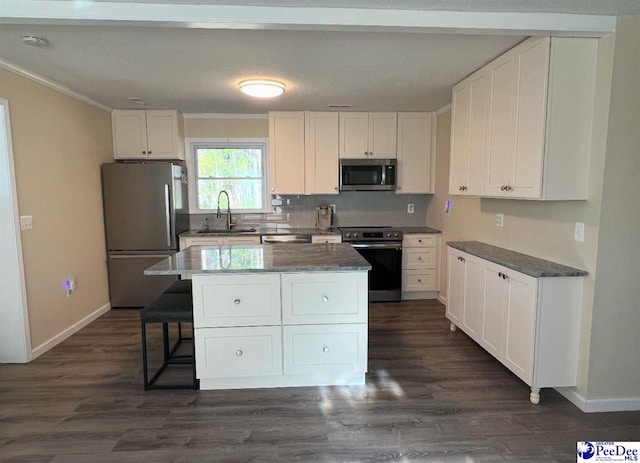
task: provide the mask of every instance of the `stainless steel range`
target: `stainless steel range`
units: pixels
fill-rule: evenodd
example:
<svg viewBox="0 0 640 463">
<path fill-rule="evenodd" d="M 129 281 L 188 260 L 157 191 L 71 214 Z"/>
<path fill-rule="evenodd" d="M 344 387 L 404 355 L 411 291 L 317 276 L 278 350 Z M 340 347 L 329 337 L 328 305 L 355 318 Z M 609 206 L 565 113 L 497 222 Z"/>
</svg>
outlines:
<svg viewBox="0 0 640 463">
<path fill-rule="evenodd" d="M 380 301 L 399 301 L 401 297 L 401 280 L 402 246 L 403 234 L 401 230 L 390 227 L 340 227 L 343 242 L 351 244 L 371 265 L 372 269 L 369 273 L 369 300 L 373 302 Z"/>
</svg>

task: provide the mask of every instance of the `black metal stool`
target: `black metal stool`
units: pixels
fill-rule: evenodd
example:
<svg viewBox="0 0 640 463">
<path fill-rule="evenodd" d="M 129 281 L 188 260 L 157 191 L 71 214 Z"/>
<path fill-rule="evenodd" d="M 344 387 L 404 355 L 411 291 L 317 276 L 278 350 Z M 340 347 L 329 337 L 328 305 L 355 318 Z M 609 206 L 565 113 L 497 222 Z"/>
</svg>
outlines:
<svg viewBox="0 0 640 463">
<path fill-rule="evenodd" d="M 174 346 L 170 348 L 168 323 L 192 323 L 192 335 L 191 339 L 193 342 L 193 304 L 191 294 L 170 294 L 165 293 L 141 310 L 141 322 L 142 344 L 144 389 L 173 389 L 178 388 L 185 389 L 189 388 L 198 389 L 198 382 L 196 378 L 195 361 L 195 348 L 193 344 L 191 355 L 173 355 L 183 339 L 187 338 L 179 338 Z M 163 363 L 149 380 L 148 374 L 148 361 L 147 350 L 146 327 L 147 323 L 162 323 L 163 341 Z M 154 385 L 157 379 L 169 364 L 192 364 L 192 384 L 172 385 Z"/>
</svg>

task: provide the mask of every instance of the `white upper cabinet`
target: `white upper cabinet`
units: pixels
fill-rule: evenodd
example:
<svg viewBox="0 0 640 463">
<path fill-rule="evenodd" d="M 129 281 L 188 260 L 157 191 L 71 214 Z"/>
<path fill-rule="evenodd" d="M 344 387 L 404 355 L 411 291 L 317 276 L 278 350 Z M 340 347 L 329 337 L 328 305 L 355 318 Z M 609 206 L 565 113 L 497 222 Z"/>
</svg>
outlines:
<svg viewBox="0 0 640 463">
<path fill-rule="evenodd" d="M 432 156 L 432 126 L 433 118 L 431 113 L 425 112 L 416 112 L 414 113 L 398 113 L 398 147 L 397 151 L 398 173 L 398 185 L 396 193 L 401 194 L 434 193 L 434 163 L 435 157 Z"/>
<path fill-rule="evenodd" d="M 305 112 L 305 194 L 339 194 L 338 183 L 339 179 L 338 138 L 339 118 L 337 112 Z"/>
<path fill-rule="evenodd" d="M 390 113 L 340 112 L 339 117 L 340 128 L 339 133 L 339 158 L 396 158 L 397 140 L 397 113 Z"/>
<path fill-rule="evenodd" d="M 305 113 L 301 111 L 280 111 L 278 112 L 269 112 L 269 156 L 270 186 L 272 194 L 305 194 Z"/>
<path fill-rule="evenodd" d="M 450 194 L 467 195 L 481 195 L 484 191 L 484 178 L 486 158 L 490 87 L 491 78 L 487 71 L 483 69 L 475 73 L 470 77 L 453 88 L 451 147 L 451 162 L 449 188 Z"/>
<path fill-rule="evenodd" d="M 176 110 L 114 110 L 112 114 L 112 122 L 114 149 L 114 159 L 184 159 L 183 132 L 183 124 L 181 115 Z"/>
<path fill-rule="evenodd" d="M 587 38 L 545 38 L 528 39 L 467 78 L 453 88 L 450 194 L 470 194 L 493 197 L 551 200 L 570 200 L 587 199 L 596 75 L 597 39 Z M 470 177 L 480 172 L 485 175 L 480 189 Z M 476 161 L 485 159 L 482 166 Z"/>
</svg>

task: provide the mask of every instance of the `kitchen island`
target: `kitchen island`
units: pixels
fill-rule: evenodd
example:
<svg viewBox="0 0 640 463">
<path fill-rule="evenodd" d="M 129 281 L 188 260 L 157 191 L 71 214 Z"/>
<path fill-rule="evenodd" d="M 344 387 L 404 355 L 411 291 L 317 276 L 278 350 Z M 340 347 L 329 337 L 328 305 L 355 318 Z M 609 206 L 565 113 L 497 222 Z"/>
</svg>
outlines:
<svg viewBox="0 0 640 463">
<path fill-rule="evenodd" d="M 196 366 L 201 389 L 219 389 L 364 384 L 367 365 L 368 310 L 367 275 L 370 265 L 348 244 L 276 244 L 264 245 L 192 246 L 145 270 L 146 275 L 192 275 Z"/>
</svg>

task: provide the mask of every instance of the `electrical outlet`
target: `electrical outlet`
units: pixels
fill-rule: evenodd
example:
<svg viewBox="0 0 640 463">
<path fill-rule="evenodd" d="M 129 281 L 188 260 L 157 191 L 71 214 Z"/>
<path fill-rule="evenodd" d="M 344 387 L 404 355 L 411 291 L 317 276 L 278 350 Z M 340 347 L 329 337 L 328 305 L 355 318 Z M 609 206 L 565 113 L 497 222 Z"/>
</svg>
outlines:
<svg viewBox="0 0 640 463">
<path fill-rule="evenodd" d="M 29 216 L 20 216 L 20 227 L 21 231 L 34 229 L 33 228 L 33 219 L 31 215 L 27 215 Z"/>
<path fill-rule="evenodd" d="M 585 224 L 581 222 L 576 222 L 575 225 L 574 233 L 574 237 L 575 241 L 580 242 L 584 242 L 585 236 Z"/>
<path fill-rule="evenodd" d="M 409 203 L 408 205 L 407 203 L 407 213 L 411 213 L 410 214 L 414 213 L 414 205 L 413 203 Z"/>
<path fill-rule="evenodd" d="M 504 225 L 504 214 L 502 213 L 497 213 L 496 216 L 496 226 L 502 228 Z"/>
<path fill-rule="evenodd" d="M 329 206 L 332 210 L 334 214 L 336 213 L 337 209 L 335 204 L 329 204 Z"/>
</svg>

